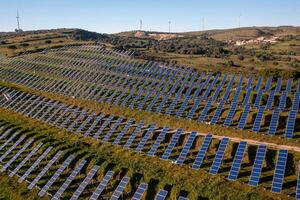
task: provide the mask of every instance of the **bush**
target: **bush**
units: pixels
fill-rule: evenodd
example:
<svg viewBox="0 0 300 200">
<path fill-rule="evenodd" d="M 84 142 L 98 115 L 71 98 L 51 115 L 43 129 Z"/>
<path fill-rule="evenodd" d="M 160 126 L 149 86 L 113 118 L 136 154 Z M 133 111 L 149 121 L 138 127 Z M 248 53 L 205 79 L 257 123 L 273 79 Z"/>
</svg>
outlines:
<svg viewBox="0 0 300 200">
<path fill-rule="evenodd" d="M 48 44 L 52 43 L 52 41 L 50 40 L 46 40 L 45 43 Z"/>
<path fill-rule="evenodd" d="M 23 47 L 28 47 L 30 45 L 27 43 L 21 43 L 20 46 Z"/>
<path fill-rule="evenodd" d="M 18 48 L 14 45 L 9 45 L 8 48 L 11 49 L 16 49 Z"/>
<path fill-rule="evenodd" d="M 7 43 L 5 41 L 1 41 L 2 46 L 3 45 Z"/>
<path fill-rule="evenodd" d="M 244 60 L 244 56 L 242 55 L 238 55 L 238 59 L 242 61 Z"/>
</svg>

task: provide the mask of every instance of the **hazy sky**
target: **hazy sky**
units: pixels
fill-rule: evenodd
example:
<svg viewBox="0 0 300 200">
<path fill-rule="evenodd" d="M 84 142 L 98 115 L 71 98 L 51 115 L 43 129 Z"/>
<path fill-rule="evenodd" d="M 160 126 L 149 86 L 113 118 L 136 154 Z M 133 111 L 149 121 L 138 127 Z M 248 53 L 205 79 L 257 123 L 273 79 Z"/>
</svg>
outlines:
<svg viewBox="0 0 300 200">
<path fill-rule="evenodd" d="M 204 29 L 217 29 L 238 27 L 238 19 L 240 15 L 240 26 L 257 26 L 300 25 L 300 0 L 210 0 L 206 1 L 198 0 L 0 0 L 0 31 L 13 31 L 16 27 L 16 11 L 19 9 L 21 29 L 26 30 L 41 29 L 60 28 L 64 27 L 69 28 L 80 28 L 98 32 L 111 33 L 139 29 L 139 22 L 142 18 L 144 30 L 161 31 L 168 31 L 168 21 L 171 21 L 171 31 L 176 32 L 202 30 L 202 22 L 204 17 Z"/>
</svg>

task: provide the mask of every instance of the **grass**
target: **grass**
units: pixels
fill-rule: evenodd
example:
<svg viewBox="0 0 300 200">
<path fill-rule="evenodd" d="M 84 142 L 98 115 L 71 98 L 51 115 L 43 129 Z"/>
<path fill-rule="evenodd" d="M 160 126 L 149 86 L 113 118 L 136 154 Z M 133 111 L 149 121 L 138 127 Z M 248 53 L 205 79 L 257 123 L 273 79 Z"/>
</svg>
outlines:
<svg viewBox="0 0 300 200">
<path fill-rule="evenodd" d="M 119 171 L 123 169 L 127 171 L 126 175 L 131 176 L 138 174 L 142 175 L 141 181 L 149 183 L 149 189 L 145 199 L 152 199 L 153 195 L 160 189 L 166 187 L 172 187 L 170 199 L 174 199 L 185 191 L 190 199 L 208 198 L 209 199 L 271 199 L 279 197 L 289 199 L 284 195 L 273 194 L 258 187 L 256 188 L 250 187 L 238 181 L 231 182 L 220 176 L 209 175 L 204 170 L 193 170 L 186 166 L 178 166 L 168 162 L 162 161 L 156 158 L 152 158 L 117 147 L 86 138 L 61 130 L 22 116 L 12 112 L 1 110 L 0 115 L 0 121 L 4 121 L 14 125 L 24 130 L 37 133 L 37 134 L 46 137 L 53 145 L 59 141 L 63 141 L 62 146 L 66 146 L 71 148 L 78 147 L 82 152 L 86 152 L 85 156 L 92 155 L 92 163 L 105 163 L 112 166 L 114 171 Z M 17 185 L 25 199 L 30 193 L 31 197 L 36 196 L 27 190 L 23 191 L 21 186 Z M 0 191 L 4 191 L 4 196 L 11 186 L 10 184 L 1 184 Z M 125 190 L 131 191 L 130 187 Z M 7 179 L 1 179 L 1 181 L 5 181 Z"/>
</svg>

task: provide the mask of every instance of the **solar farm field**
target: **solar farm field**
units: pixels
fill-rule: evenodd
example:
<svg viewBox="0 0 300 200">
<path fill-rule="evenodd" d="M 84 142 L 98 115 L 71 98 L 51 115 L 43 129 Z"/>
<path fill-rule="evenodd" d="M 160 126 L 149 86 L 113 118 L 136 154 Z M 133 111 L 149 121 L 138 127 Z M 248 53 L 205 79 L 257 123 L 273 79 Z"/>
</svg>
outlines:
<svg viewBox="0 0 300 200">
<path fill-rule="evenodd" d="M 95 45 L 70 45 L 60 48 L 8 58 L 0 57 L 0 177 L 6 187 L 16 191 L 14 198 L 26 198 L 29 193 L 36 198 L 53 199 L 195 199 L 300 199 L 300 180 L 298 163 L 300 159 L 300 116 L 299 112 L 300 94 L 300 80 L 289 79 L 203 71 L 189 67 L 132 58 L 133 51 L 113 50 Z M 20 185 L 21 195 L 17 188 L 10 188 L 10 183 Z"/>
</svg>

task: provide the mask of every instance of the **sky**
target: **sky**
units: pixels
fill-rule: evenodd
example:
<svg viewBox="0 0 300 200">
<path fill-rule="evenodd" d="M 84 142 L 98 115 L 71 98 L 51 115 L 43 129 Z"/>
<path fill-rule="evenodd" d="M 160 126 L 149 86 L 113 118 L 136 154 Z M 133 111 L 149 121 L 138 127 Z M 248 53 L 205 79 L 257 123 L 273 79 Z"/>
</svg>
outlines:
<svg viewBox="0 0 300 200">
<path fill-rule="evenodd" d="M 20 25 L 23 30 L 52 29 L 55 28 L 79 28 L 102 33 L 114 33 L 139 29 L 140 25 L 140 20 L 142 20 L 142 29 L 149 31 L 169 31 L 169 20 L 171 23 L 171 32 L 181 32 L 202 30 L 231 28 L 251 26 L 272 26 L 287 25 L 300 26 L 300 0 L 210 0 L 206 1 L 202 0 L 0 0 L 0 32 L 8 31 L 12 31 L 17 27 L 16 18 L 16 13 L 19 9 L 20 19 Z"/>
</svg>

